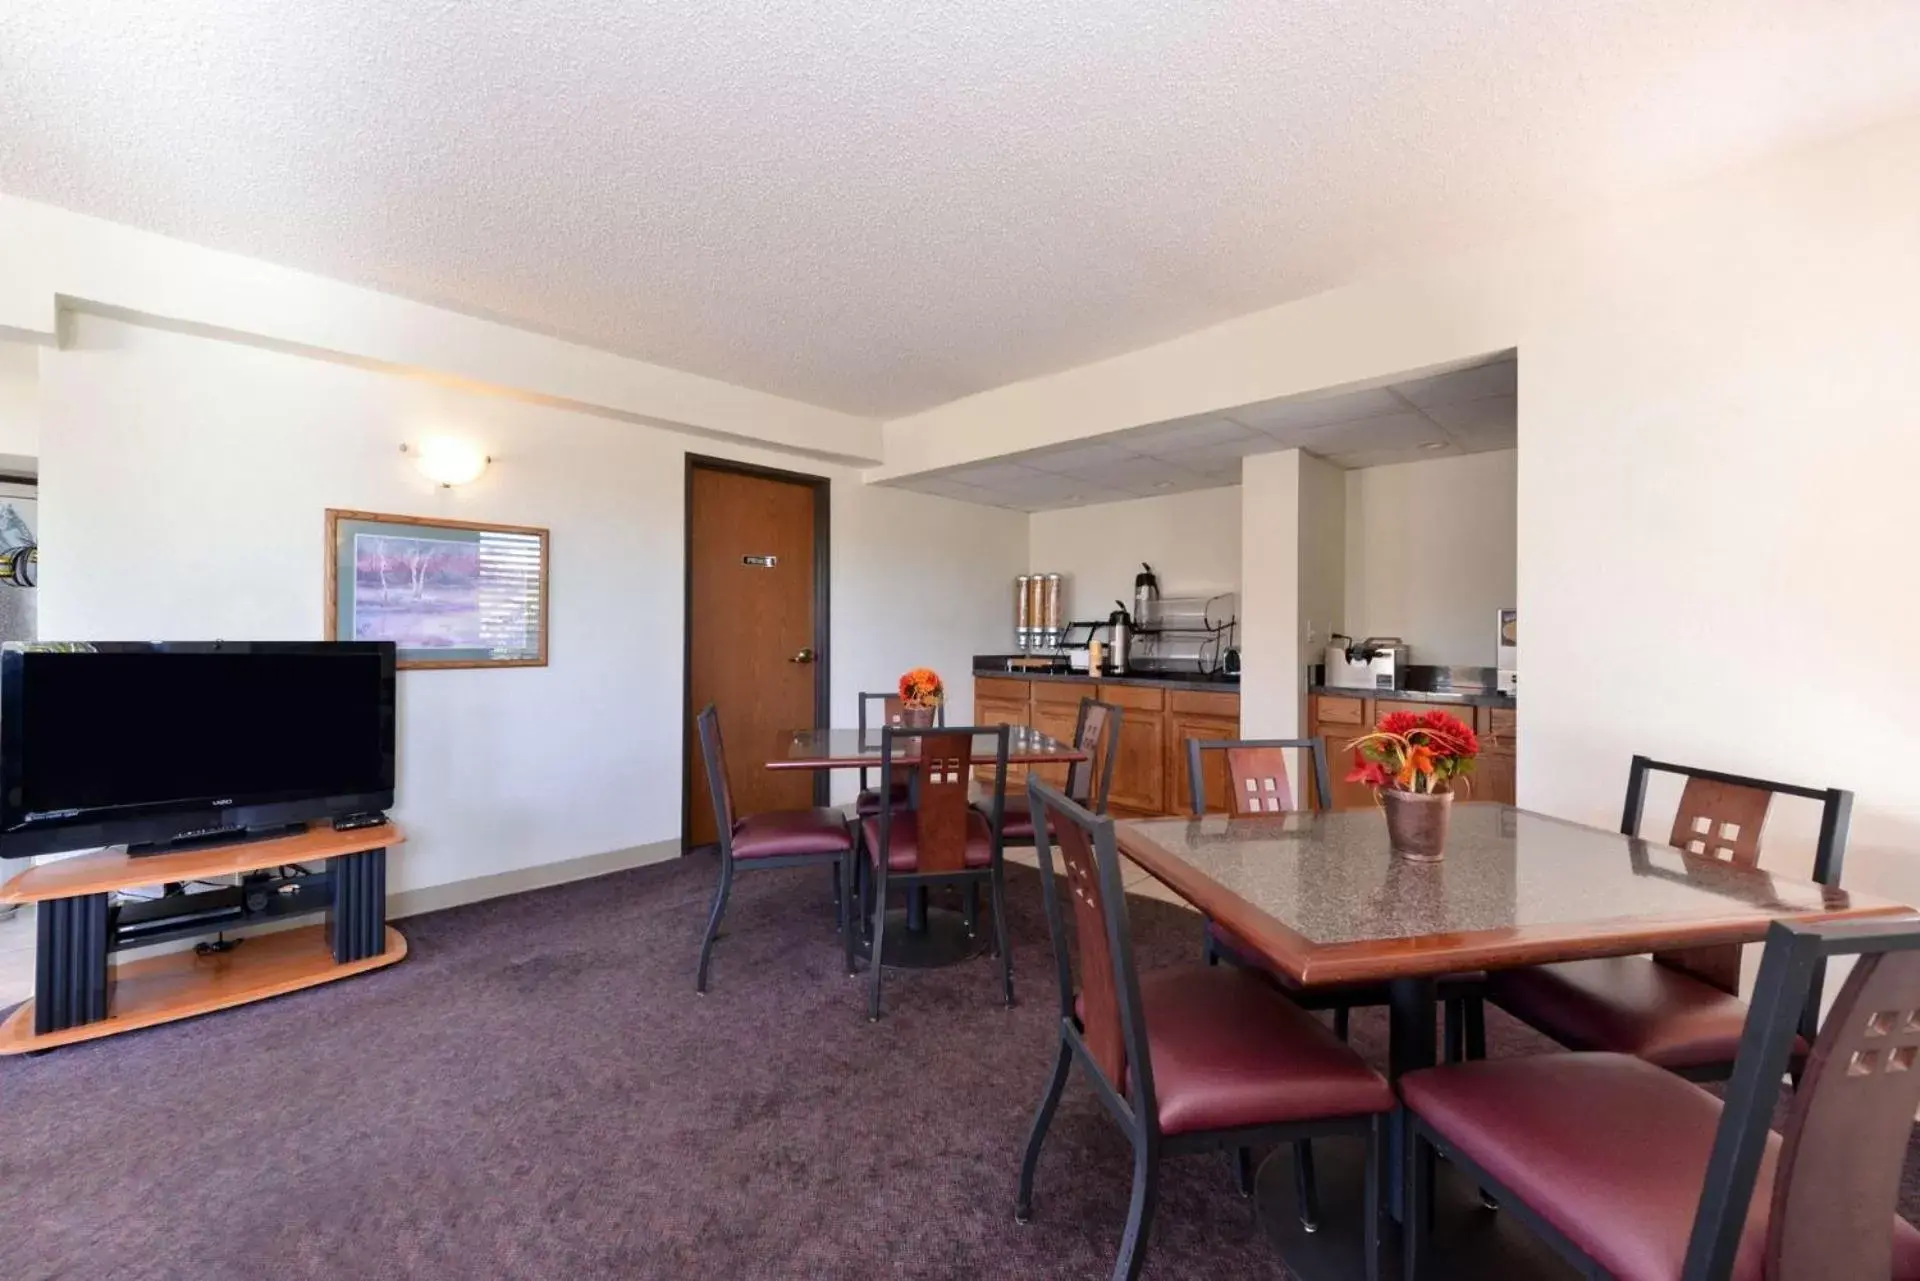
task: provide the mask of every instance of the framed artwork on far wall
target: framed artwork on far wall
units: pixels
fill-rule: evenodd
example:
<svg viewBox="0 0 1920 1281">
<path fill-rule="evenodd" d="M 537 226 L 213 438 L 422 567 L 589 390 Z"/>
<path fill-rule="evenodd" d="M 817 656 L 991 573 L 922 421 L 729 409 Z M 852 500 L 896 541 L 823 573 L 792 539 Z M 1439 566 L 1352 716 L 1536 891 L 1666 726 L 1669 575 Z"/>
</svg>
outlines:
<svg viewBox="0 0 1920 1281">
<path fill-rule="evenodd" d="M 547 665 L 548 529 L 327 509 L 326 639 L 393 640 L 399 668 L 474 668 Z"/>
</svg>

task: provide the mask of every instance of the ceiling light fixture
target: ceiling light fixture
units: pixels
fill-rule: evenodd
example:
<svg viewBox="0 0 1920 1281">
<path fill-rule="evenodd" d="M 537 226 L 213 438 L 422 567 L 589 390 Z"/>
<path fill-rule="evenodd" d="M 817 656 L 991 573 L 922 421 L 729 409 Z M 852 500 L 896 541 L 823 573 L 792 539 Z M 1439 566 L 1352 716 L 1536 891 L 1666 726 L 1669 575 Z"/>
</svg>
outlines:
<svg viewBox="0 0 1920 1281">
<path fill-rule="evenodd" d="M 409 455 L 422 475 L 444 488 L 471 483 L 482 475 L 493 459 L 478 446 L 466 441 L 444 437 L 430 437 L 415 445 L 401 444 L 401 451 Z"/>
<path fill-rule="evenodd" d="M 1421 444 L 1419 448 L 1426 451 L 1431 451 L 1443 449 L 1447 446 L 1445 441 L 1429 441 Z"/>
<path fill-rule="evenodd" d="M 1163 480 L 1152 483 L 1151 488 L 1158 490 L 1165 490 L 1173 487 L 1173 481 Z"/>
</svg>

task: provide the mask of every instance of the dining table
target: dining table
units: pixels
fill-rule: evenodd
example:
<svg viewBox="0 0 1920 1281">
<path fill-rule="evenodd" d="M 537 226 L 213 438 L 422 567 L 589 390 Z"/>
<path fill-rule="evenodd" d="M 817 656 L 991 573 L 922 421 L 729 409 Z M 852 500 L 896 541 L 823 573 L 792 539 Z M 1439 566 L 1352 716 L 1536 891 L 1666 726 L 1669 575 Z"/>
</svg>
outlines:
<svg viewBox="0 0 1920 1281">
<path fill-rule="evenodd" d="M 1384 984 L 1388 993 L 1388 1072 L 1391 1079 L 1436 1063 L 1436 982 L 1444 976 L 1579 959 L 1761 941 L 1772 921 L 1820 921 L 1913 913 L 1903 904 L 1692 853 L 1637 837 L 1496 803 L 1454 803 L 1443 859 L 1417 863 L 1391 853 L 1383 814 L 1375 808 L 1232 817 L 1117 820 L 1114 831 L 1120 853 L 1226 929 L 1276 972 L 1306 990 L 1353 984 Z M 1303 1275 L 1344 1275 L 1351 1266 L 1325 1228 L 1312 1239 L 1286 1235 L 1294 1215 L 1268 1215 L 1290 1266 Z M 1389 1172 L 1401 1170 L 1402 1126 L 1395 1119 Z M 1398 1218 L 1400 1179 L 1391 1177 L 1389 1201 Z M 1306 1255 L 1345 1260 L 1317 1270 Z M 1357 1241 L 1358 1214 L 1348 1220 Z"/>
<path fill-rule="evenodd" d="M 888 919 L 886 964 L 906 968 L 933 968 L 959 963 L 980 953 L 985 936 L 969 929 L 965 913 L 930 903 L 926 887 L 911 889 L 899 920 Z M 765 765 L 768 770 L 805 770 L 876 769 L 881 765 L 883 725 L 865 729 L 834 727 L 780 731 Z M 1086 751 L 1026 725 L 1010 725 L 1007 762 L 1009 767 L 1065 765 L 1086 759 Z M 921 738 L 901 735 L 896 725 L 892 762 L 896 767 L 918 764 Z M 972 734 L 971 753 L 976 767 L 984 761 L 990 765 L 997 755 L 997 735 L 989 731 Z M 933 725 L 927 732 L 940 734 L 945 728 Z"/>
</svg>

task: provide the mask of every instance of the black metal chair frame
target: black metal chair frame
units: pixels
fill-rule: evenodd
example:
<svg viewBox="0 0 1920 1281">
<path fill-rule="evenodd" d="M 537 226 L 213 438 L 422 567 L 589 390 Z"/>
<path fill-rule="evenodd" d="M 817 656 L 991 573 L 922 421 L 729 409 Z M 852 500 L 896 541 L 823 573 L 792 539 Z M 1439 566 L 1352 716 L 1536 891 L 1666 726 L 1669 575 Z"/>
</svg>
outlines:
<svg viewBox="0 0 1920 1281">
<path fill-rule="evenodd" d="M 937 727 L 937 732 L 950 735 L 991 736 L 996 740 L 993 798 L 988 818 L 991 834 L 991 854 L 988 866 L 935 872 L 908 872 L 889 869 L 894 807 L 882 806 L 877 816 L 877 849 L 859 855 L 866 875 L 846 878 L 846 918 L 855 920 L 852 900 L 856 883 L 871 901 L 864 905 L 870 944 L 869 1022 L 879 1020 L 888 894 L 891 888 L 915 889 L 943 884 L 975 886 L 984 881 L 989 885 L 995 936 L 994 950 L 999 958 L 1004 1002 L 1010 1008 L 1014 1002 L 1009 939 L 1004 908 L 1004 868 L 1001 838 L 1010 732 L 1005 724 L 990 726 Z M 918 738 L 931 732 L 925 727 L 889 726 L 882 729 L 880 765 L 883 779 L 892 777 L 894 747 L 898 740 Z M 843 931 L 848 976 L 856 975 L 854 928 Z M 969 763 L 969 771 L 982 762 L 975 760 Z M 920 803 L 916 786 L 915 805 Z"/>
<path fill-rule="evenodd" d="M 740 867 L 754 870 L 829 865 L 833 868 L 836 885 L 851 881 L 858 842 L 849 832 L 849 848 L 844 853 L 783 855 L 737 860 L 733 856 L 731 825 L 723 797 L 730 795 L 724 772 L 724 752 L 715 705 L 710 704 L 696 717 L 719 840 L 720 875 L 701 946 L 695 991 L 706 993 L 711 955 L 728 900 L 734 875 Z M 844 903 L 836 900 L 836 926 L 850 937 Z"/>
<path fill-rule="evenodd" d="M 1364 1118 L 1335 1118 L 1167 1136 L 1160 1131 L 1151 1064 L 1112 819 L 1094 814 L 1038 780 L 1028 779 L 1029 803 L 1036 817 L 1036 843 L 1044 901 L 1056 963 L 1060 998 L 1058 1051 L 1045 1095 L 1032 1125 L 1020 1173 L 1015 1219 L 1023 1224 L 1031 1221 L 1034 1177 L 1041 1149 L 1075 1061 L 1083 1068 L 1098 1097 L 1132 1142 L 1135 1161 L 1130 1209 L 1113 1281 L 1133 1281 L 1141 1270 L 1157 1197 L 1160 1162 L 1165 1157 L 1225 1150 L 1240 1154 L 1244 1186 L 1247 1155 L 1254 1147 L 1341 1135 L 1361 1137 L 1366 1143 L 1365 1246 L 1368 1281 L 1377 1281 L 1380 1202 L 1379 1162 L 1385 1147 L 1387 1113 Z M 1047 822 L 1055 817 L 1085 830 L 1094 852 L 1112 962 L 1132 1102 L 1106 1074 L 1085 1042 L 1075 1007 L 1072 967 Z"/>
<path fill-rule="evenodd" d="M 1779 1083 L 1788 1070 L 1794 1040 L 1829 959 L 1920 949 L 1920 921 L 1907 920 L 1810 924 L 1775 922 L 1769 929 L 1754 995 L 1730 1078 L 1682 1268 L 1681 1281 L 1723 1281 L 1731 1272 L 1754 1193 L 1780 1091 Z M 1417 1281 L 1429 1243 L 1435 1154 L 1447 1159 L 1586 1276 L 1608 1276 L 1588 1255 L 1529 1207 L 1519 1192 L 1501 1183 L 1410 1110 L 1405 1162 L 1406 1213 L 1403 1225 L 1404 1281 Z"/>
<path fill-rule="evenodd" d="M 883 705 L 886 700 L 898 697 L 897 693 L 890 691 L 862 691 L 857 694 L 857 720 L 858 742 L 863 750 L 869 741 L 868 735 L 870 729 L 868 709 L 870 703 L 877 702 Z M 861 791 L 870 790 L 869 775 L 871 767 L 862 767 L 859 772 L 859 786 Z M 945 727 L 946 708 L 943 702 L 935 708 L 935 727 Z"/>
<path fill-rule="evenodd" d="M 1089 805 L 1096 814 L 1106 814 L 1115 764 L 1117 757 L 1109 745 L 1101 764 L 1097 784 L 1087 776 L 1093 769 L 1093 758 L 1069 764 L 1066 793 L 1080 803 Z M 1090 697 L 1080 699 L 1072 745 L 1080 748 L 1089 714 L 1094 707 L 1104 708 L 1109 715 L 1104 737 L 1109 744 L 1116 742 L 1123 719 L 1124 708 L 1116 704 L 1105 703 Z M 1011 848 L 1027 848 L 1032 844 L 1025 838 L 1008 842 Z"/>
<path fill-rule="evenodd" d="M 1620 829 L 1622 835 L 1641 841 L 1648 775 L 1654 771 L 1816 801 L 1822 805 L 1822 817 L 1815 847 L 1812 880 L 1828 888 L 1840 888 L 1853 796 L 1850 790 L 1834 788 L 1821 789 L 1653 760 L 1643 754 L 1632 757 Z M 1824 967 L 1815 973 L 1797 1031 L 1810 1046 L 1818 1030 L 1824 985 Z M 1726 1080 L 1735 1066 L 1724 1062 L 1674 1070 L 1686 1079 L 1702 1082 Z M 1471 997 L 1468 1017 L 1484 1024 L 1484 1007 L 1479 996 Z M 1483 1034 L 1477 1046 L 1468 1046 L 1469 1058 L 1485 1058 Z M 1793 1077 L 1798 1080 L 1799 1064 L 1793 1064 Z"/>
</svg>

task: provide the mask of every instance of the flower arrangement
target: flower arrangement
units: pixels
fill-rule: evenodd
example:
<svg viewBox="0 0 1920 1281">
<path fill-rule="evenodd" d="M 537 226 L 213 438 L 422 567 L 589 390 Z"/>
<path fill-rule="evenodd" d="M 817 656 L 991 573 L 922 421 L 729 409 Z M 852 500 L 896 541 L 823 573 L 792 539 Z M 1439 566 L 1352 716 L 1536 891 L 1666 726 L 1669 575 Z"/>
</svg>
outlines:
<svg viewBox="0 0 1920 1281">
<path fill-rule="evenodd" d="M 899 683 L 899 695 L 902 707 L 936 709 L 944 702 L 944 688 L 938 674 L 930 669 L 922 667 L 910 670 L 901 677 Z"/>
<path fill-rule="evenodd" d="M 1408 792 L 1420 794 L 1451 794 L 1455 782 L 1471 772 L 1480 747 L 1474 730 L 1453 715 L 1437 710 L 1425 713 L 1394 712 L 1381 717 L 1374 730 L 1347 745 L 1354 751 L 1354 768 L 1346 780 L 1365 784 L 1379 792 Z"/>
</svg>

